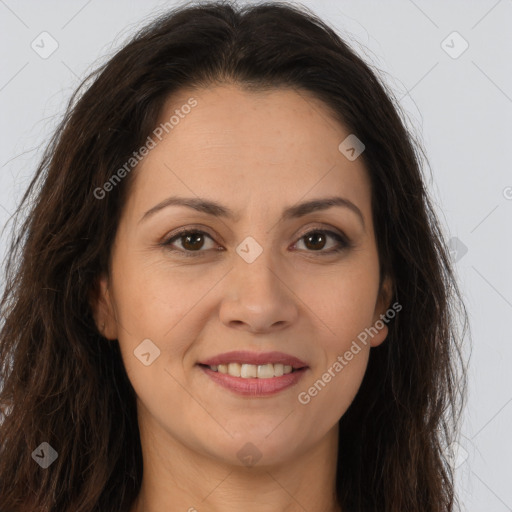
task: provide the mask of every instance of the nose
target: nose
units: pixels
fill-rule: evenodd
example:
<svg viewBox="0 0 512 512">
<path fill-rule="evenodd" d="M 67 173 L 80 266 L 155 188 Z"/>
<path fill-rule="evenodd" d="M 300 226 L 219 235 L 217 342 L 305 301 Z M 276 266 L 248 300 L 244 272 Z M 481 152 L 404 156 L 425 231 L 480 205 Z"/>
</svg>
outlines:
<svg viewBox="0 0 512 512">
<path fill-rule="evenodd" d="M 226 292 L 220 308 L 220 319 L 226 326 L 255 333 L 267 333 L 287 328 L 297 320 L 299 299 L 294 291 L 287 282 L 285 273 L 280 266 L 273 262 L 268 251 L 263 251 L 259 257 L 251 263 L 237 257 L 232 270 L 228 275 L 225 282 L 225 288 Z"/>
</svg>

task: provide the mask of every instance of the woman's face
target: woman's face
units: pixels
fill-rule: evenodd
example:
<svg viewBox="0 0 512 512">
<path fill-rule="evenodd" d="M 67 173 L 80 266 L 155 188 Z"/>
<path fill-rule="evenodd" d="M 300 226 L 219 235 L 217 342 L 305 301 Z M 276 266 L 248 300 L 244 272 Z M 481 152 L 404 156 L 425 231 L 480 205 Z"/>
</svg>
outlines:
<svg viewBox="0 0 512 512">
<path fill-rule="evenodd" d="M 355 397 L 365 372 L 370 348 L 383 342 L 387 334 L 386 326 L 364 344 L 357 337 L 376 322 L 389 306 L 390 282 L 386 279 L 379 295 L 379 262 L 372 222 L 370 183 L 361 158 L 348 159 L 338 146 L 350 133 L 332 119 L 322 103 L 307 93 L 281 89 L 265 93 L 245 92 L 231 84 L 197 91 L 182 91 L 166 103 L 159 122 L 173 121 L 152 135 L 151 148 L 135 171 L 133 186 L 123 210 L 112 254 L 110 277 L 101 279 L 101 300 L 95 306 L 96 319 L 108 339 L 118 339 L 128 376 L 136 392 L 140 429 L 165 446 L 180 446 L 195 453 L 236 464 L 246 464 L 251 456 L 261 464 L 277 464 L 300 455 L 337 431 L 337 423 Z M 233 376 L 206 368 L 203 364 L 234 350 L 247 352 L 222 358 L 225 363 L 258 362 L 263 367 L 231 365 L 228 371 L 256 377 Z M 218 203 L 218 208 L 197 208 L 165 203 L 170 197 Z M 338 197 L 345 199 L 336 205 L 300 208 L 302 204 Z M 293 373 L 286 378 L 286 357 L 297 359 Z M 182 228 L 193 233 L 172 239 Z M 334 364 L 343 358 L 342 370 Z M 352 348 L 352 359 L 344 356 Z"/>
</svg>

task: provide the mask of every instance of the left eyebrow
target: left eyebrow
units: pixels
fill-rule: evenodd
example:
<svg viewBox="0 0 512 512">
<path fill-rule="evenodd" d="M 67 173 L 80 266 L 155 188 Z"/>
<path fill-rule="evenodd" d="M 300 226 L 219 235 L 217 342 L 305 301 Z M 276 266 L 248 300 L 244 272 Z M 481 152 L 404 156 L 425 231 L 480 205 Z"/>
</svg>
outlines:
<svg viewBox="0 0 512 512">
<path fill-rule="evenodd" d="M 241 217 L 231 209 L 217 202 L 203 198 L 192 198 L 172 196 L 167 198 L 150 209 L 146 211 L 139 221 L 139 223 L 165 208 L 171 206 L 184 206 L 209 215 L 231 219 L 236 222 Z M 348 209 L 357 215 L 364 228 L 365 224 L 364 217 L 360 209 L 352 202 L 344 197 L 334 196 L 305 202 L 286 208 L 282 213 L 280 222 L 295 218 L 299 218 L 317 211 L 322 211 L 334 207 L 343 207 Z"/>
<path fill-rule="evenodd" d="M 351 201 L 345 198 L 337 196 L 324 198 L 302 203 L 288 208 L 283 211 L 280 221 L 288 220 L 294 218 L 298 218 L 314 212 L 328 209 L 334 207 L 342 207 L 347 208 L 357 215 L 364 228 L 365 224 L 364 217 L 360 209 Z"/>
</svg>

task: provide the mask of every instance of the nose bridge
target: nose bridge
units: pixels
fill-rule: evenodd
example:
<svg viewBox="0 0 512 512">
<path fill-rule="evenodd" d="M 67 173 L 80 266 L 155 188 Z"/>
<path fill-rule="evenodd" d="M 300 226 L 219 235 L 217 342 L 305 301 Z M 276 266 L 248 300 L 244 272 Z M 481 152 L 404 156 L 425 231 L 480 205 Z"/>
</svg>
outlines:
<svg viewBox="0 0 512 512">
<path fill-rule="evenodd" d="M 294 294 L 287 288 L 285 276 L 280 275 L 282 267 L 273 252 L 269 235 L 265 239 L 269 247 L 264 247 L 253 236 L 247 236 L 236 248 L 236 256 L 233 263 L 234 267 L 230 273 L 227 293 L 221 309 L 223 323 L 245 324 L 252 330 L 263 331 L 275 325 L 281 326 L 293 322 L 297 315 L 297 309 L 294 299 Z"/>
<path fill-rule="evenodd" d="M 279 270 L 273 252 L 271 238 L 268 233 L 264 233 L 259 237 L 265 236 L 265 246 L 252 236 L 248 236 L 237 246 L 236 251 L 238 258 L 235 258 L 235 272 L 242 287 L 245 285 L 248 288 L 267 294 L 276 294 L 282 286 L 282 282 L 278 277 Z"/>
</svg>

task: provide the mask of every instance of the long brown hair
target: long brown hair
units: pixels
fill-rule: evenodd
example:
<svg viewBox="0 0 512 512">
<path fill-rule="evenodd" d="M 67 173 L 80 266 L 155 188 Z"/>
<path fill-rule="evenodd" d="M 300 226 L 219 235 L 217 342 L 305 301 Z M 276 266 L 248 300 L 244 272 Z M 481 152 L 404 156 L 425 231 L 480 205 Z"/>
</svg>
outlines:
<svg viewBox="0 0 512 512">
<path fill-rule="evenodd" d="M 387 341 L 370 351 L 369 365 L 357 396 L 339 422 L 337 496 L 344 512 L 449 512 L 458 504 L 447 450 L 457 435 L 460 416 L 465 402 L 466 372 L 461 343 L 467 328 L 467 316 L 441 228 L 425 187 L 420 145 L 405 127 L 398 106 L 372 69 L 326 24 L 307 9 L 276 2 L 239 7 L 225 1 L 175 8 L 148 24 L 105 64 L 86 78 L 69 101 L 65 117 L 55 133 L 16 214 L 27 213 L 15 230 L 6 262 L 6 282 L 1 304 L 0 361 L 2 384 L 0 396 L 0 507 L 3 512 L 127 512 L 139 492 L 142 476 L 142 460 L 134 391 L 126 374 L 117 341 L 107 342 L 96 329 L 89 300 L 99 274 L 108 271 L 110 251 L 134 169 L 99 200 L 96 193 L 145 141 L 153 129 L 165 99 L 183 87 L 205 87 L 229 81 L 250 89 L 285 87 L 312 92 L 367 146 L 362 156 L 371 179 L 372 209 L 382 274 L 393 276 L 394 298 L 403 308 L 390 325 Z M 43 470 L 31 455 L 44 441 L 57 451 L 58 458 Z"/>
</svg>

